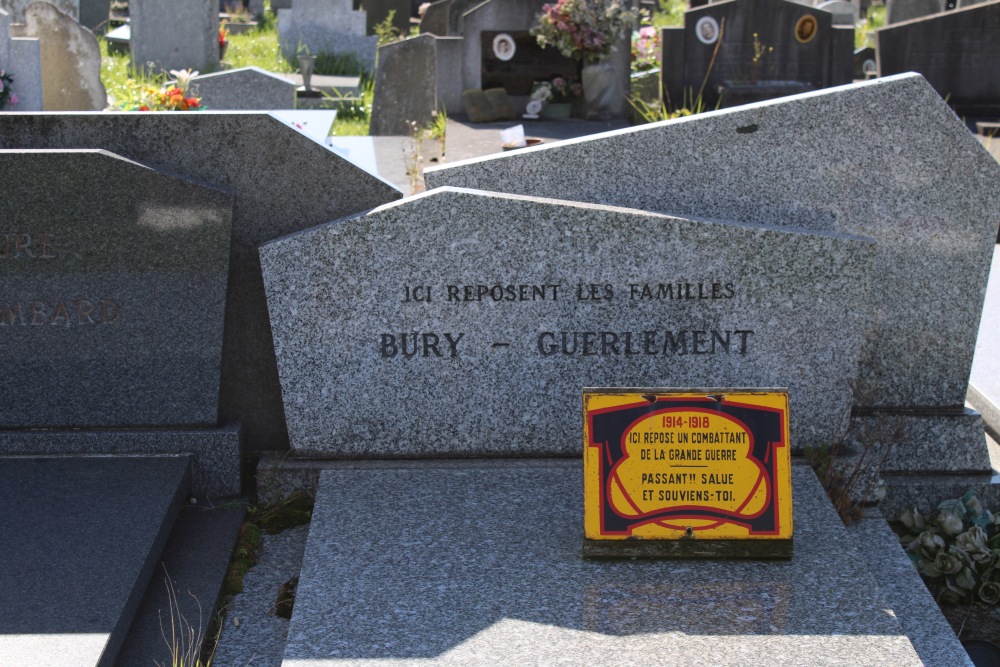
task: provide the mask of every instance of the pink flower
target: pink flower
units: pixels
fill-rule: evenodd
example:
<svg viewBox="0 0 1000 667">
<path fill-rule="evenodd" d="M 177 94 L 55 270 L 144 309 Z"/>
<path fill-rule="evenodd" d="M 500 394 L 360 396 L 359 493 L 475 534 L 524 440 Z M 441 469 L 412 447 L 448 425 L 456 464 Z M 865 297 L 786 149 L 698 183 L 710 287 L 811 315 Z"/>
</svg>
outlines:
<svg viewBox="0 0 1000 667">
<path fill-rule="evenodd" d="M 639 35 L 644 38 L 651 38 L 655 37 L 655 28 L 651 26 L 645 26 L 639 29 Z"/>
<path fill-rule="evenodd" d="M 18 96 L 16 94 L 12 93 L 10 97 L 10 102 L 13 106 L 14 105 L 18 104 L 19 100 Z"/>
</svg>

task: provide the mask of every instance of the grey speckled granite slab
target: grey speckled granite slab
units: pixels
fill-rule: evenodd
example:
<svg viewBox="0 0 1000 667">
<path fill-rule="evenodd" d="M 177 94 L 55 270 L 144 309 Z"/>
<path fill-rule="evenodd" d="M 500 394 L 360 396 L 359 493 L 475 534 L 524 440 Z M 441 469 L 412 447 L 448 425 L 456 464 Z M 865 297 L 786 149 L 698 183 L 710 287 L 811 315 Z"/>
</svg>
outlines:
<svg viewBox="0 0 1000 667">
<path fill-rule="evenodd" d="M 446 188 L 263 245 L 261 257 L 290 435 L 296 451 L 354 456 L 394 456 L 577 453 L 582 387 L 699 386 L 789 387 L 791 403 L 791 432 L 795 446 L 839 442 L 847 425 L 866 309 L 853 307 L 865 301 L 873 245 L 869 239 L 713 221 L 687 220 L 632 210 Z"/>
<path fill-rule="evenodd" d="M 103 151 L 0 151 L 0 179 L 7 204 L 0 231 L 0 329 L 4 342 L 4 388 L 0 392 L 0 428 L 174 425 L 217 424 L 233 200 L 230 194 Z"/>
<path fill-rule="evenodd" d="M 0 605 L 0 664 L 22 667 L 108 667 L 112 665 L 128 627 L 157 565 L 174 520 L 190 488 L 189 461 L 187 456 L 133 457 L 90 457 L 0 458 L 0 589 L 3 601 Z"/>
<path fill-rule="evenodd" d="M 580 555 L 582 532 L 582 481 L 579 461 L 557 467 L 529 468 L 503 463 L 462 470 L 436 469 L 433 463 L 408 469 L 324 471 L 313 516 L 283 666 L 472 664 L 667 665 L 918 665 L 923 664 L 891 610 L 885 608 L 877 587 L 808 466 L 794 465 L 795 556 L 789 562 L 661 561 L 584 562 Z"/>
<path fill-rule="evenodd" d="M 332 150 L 268 114 L 253 112 L 186 112 L 124 113 L 8 113 L 0 114 L 0 148 L 102 148 L 134 160 L 222 186 L 233 193 L 235 200 L 225 323 L 220 409 L 222 422 L 242 421 L 244 446 L 250 450 L 287 448 L 287 434 L 257 252 L 259 243 L 399 199 L 401 192 L 336 155 Z"/>
<path fill-rule="evenodd" d="M 36 456 L 99 455 L 149 455 L 190 454 L 192 470 L 192 493 L 200 497 L 235 497 L 241 493 L 241 463 L 240 432 L 237 424 L 213 429 L 116 429 L 17 430 L 0 431 L 0 455 Z"/>
<path fill-rule="evenodd" d="M 973 667 L 970 659 L 894 534 L 884 518 L 874 509 L 847 527 L 848 534 L 853 538 L 856 549 L 866 558 L 870 569 L 889 608 L 893 610 L 918 654 L 926 667 Z"/>
<path fill-rule="evenodd" d="M 969 403 L 982 414 L 988 428 L 995 437 L 1000 437 L 1000 246 L 994 246 L 991 269 L 972 367 L 968 397 Z"/>
<path fill-rule="evenodd" d="M 990 257 L 1000 215 L 1000 167 L 921 76 L 908 74 L 769 101 L 425 170 L 426 187 L 454 186 L 626 206 L 684 216 L 709 217 L 870 235 L 879 242 L 872 281 L 875 323 L 869 334 L 856 402 L 864 406 L 962 406 L 965 397 Z"/>
</svg>

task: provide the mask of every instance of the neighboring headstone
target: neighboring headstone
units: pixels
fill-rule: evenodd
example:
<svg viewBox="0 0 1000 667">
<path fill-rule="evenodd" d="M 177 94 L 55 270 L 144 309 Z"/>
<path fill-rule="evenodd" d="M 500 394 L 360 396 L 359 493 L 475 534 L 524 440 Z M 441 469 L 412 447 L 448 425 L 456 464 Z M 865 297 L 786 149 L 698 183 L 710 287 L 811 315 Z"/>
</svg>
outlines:
<svg viewBox="0 0 1000 667">
<path fill-rule="evenodd" d="M 207 112 L 156 114 L 127 113 L 55 114 L 0 114 L 0 148 L 104 148 L 128 158 L 190 178 L 201 179 L 229 189 L 235 197 L 219 412 L 221 422 L 242 422 L 244 445 L 249 451 L 283 449 L 288 445 L 273 343 L 266 308 L 257 249 L 262 242 L 386 203 L 401 196 L 396 189 L 338 157 L 334 152 L 266 114 Z"/>
<path fill-rule="evenodd" d="M 108 21 L 110 10 L 111 0 L 80 0 L 79 9 L 79 20 L 80 24 L 93 31 L 103 27 Z"/>
<path fill-rule="evenodd" d="M 80 4 L 81 0 L 0 0 L 0 9 L 8 12 L 11 16 L 14 23 L 23 23 L 25 20 L 25 11 L 30 4 L 37 1 L 41 1 L 51 4 L 75 21 L 79 21 L 80 17 Z M 105 16 L 104 21 L 108 18 Z"/>
<path fill-rule="evenodd" d="M 364 71 L 374 71 L 378 37 L 366 35 L 366 12 L 353 10 L 352 0 L 295 0 L 291 9 L 278 11 L 277 25 L 280 47 L 285 58 L 291 59 L 301 52 L 311 54 L 353 54 Z"/>
<path fill-rule="evenodd" d="M 39 40 L 35 38 L 18 37 L 13 34 L 12 19 L 8 13 L 0 8 L 0 68 L 11 75 L 13 79 L 11 89 L 18 99 L 17 104 L 9 104 L 2 111 L 39 111 L 43 108 L 42 85 L 42 65 L 41 46 Z"/>
<path fill-rule="evenodd" d="M 404 121 L 415 120 L 425 124 L 431 119 L 433 110 L 443 109 L 449 114 L 463 113 L 461 69 L 462 38 L 441 38 L 425 33 L 415 38 L 411 38 L 380 47 L 370 129 L 372 135 L 408 135 Z"/>
<path fill-rule="evenodd" d="M 942 12 L 946 10 L 944 0 L 886 0 L 886 25 L 892 24 L 915 19 Z"/>
<path fill-rule="evenodd" d="M 131 36 L 130 41 L 133 66 L 146 67 L 151 63 L 155 70 L 191 69 L 205 74 L 217 70 L 220 62 L 219 33 L 219 16 L 217 0 L 173 0 L 167 3 L 160 0 L 129 0 Z"/>
<path fill-rule="evenodd" d="M 705 108 L 736 105 L 849 83 L 852 79 L 852 56 L 854 48 L 854 28 L 834 25 L 832 13 L 788 0 L 732 0 L 690 9 L 684 15 L 683 61 L 673 64 L 684 72 L 667 91 L 675 107 L 696 105 L 698 101 L 689 99 L 703 91 L 701 102 Z"/>
<path fill-rule="evenodd" d="M 68 151 L 0 151 L 0 177 L 10 208 L 5 212 L 0 267 L 6 292 L 0 306 L 0 325 L 7 343 L 6 399 L 0 403 L 0 428 L 217 424 L 232 203 L 230 195 L 102 151 Z"/>
<path fill-rule="evenodd" d="M 191 78 L 191 93 L 201 99 L 201 106 L 207 109 L 222 110 L 252 110 L 295 109 L 295 84 L 290 80 L 256 67 L 243 67 Z"/>
<path fill-rule="evenodd" d="M 437 68 L 436 37 L 427 34 L 380 46 L 369 132 L 372 136 L 408 134 L 407 121 L 416 121 L 422 128 L 429 123 L 438 107 L 436 77 Z"/>
<path fill-rule="evenodd" d="M 48 2 L 32 2 L 24 11 L 25 23 L 14 27 L 19 36 L 39 39 L 41 58 L 43 108 L 47 111 L 98 111 L 107 107 L 107 95 L 100 77 L 101 69 L 101 54 L 99 45 L 92 32 Z"/>
<path fill-rule="evenodd" d="M 857 81 L 872 78 L 877 75 L 878 71 L 877 58 L 877 53 L 874 47 L 867 46 L 856 50 L 854 54 L 854 77 Z"/>
<path fill-rule="evenodd" d="M 874 322 L 866 336 L 855 400 L 858 407 L 962 411 L 1000 210 L 1000 167 L 920 75 L 902 75 L 739 109 L 619 131 L 566 143 L 425 170 L 427 188 L 447 185 L 630 207 L 673 214 L 869 235 L 878 240 L 873 296 Z"/>
<path fill-rule="evenodd" d="M 837 442 L 846 430 L 866 315 L 867 278 L 874 247 L 870 240 L 836 234 L 811 234 L 743 224 L 687 220 L 638 211 L 471 191 L 439 189 L 423 196 L 263 245 L 260 254 L 291 442 L 297 452 L 344 456 L 512 455 L 579 454 L 579 397 L 583 386 L 788 386 L 792 397 L 791 428 L 797 446 Z"/>
<path fill-rule="evenodd" d="M 898 25 L 887 26 L 876 31 L 880 76 L 913 71 L 921 74 L 961 117 L 1000 117 L 1000 2 L 993 1 L 967 8 L 946 12 Z"/>
<path fill-rule="evenodd" d="M 428 5 L 420 21 L 420 34 L 429 33 L 439 37 L 448 36 L 448 11 L 452 0 L 437 0 Z"/>
</svg>

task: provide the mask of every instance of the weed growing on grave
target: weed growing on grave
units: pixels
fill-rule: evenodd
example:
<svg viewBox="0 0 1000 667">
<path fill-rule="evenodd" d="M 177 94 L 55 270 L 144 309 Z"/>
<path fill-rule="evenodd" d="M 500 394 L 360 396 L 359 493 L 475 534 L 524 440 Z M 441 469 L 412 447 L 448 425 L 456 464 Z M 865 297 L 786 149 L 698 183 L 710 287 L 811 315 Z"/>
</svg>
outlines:
<svg viewBox="0 0 1000 667">
<path fill-rule="evenodd" d="M 445 156 L 447 124 L 447 113 L 445 108 L 442 107 L 438 110 L 432 112 L 432 119 L 426 127 L 427 134 L 432 138 L 441 142 L 441 156 Z"/>
<path fill-rule="evenodd" d="M 373 26 L 373 30 L 378 40 L 378 46 L 382 46 L 388 44 L 401 40 L 402 38 L 400 29 L 394 25 L 396 10 L 392 9 L 388 13 L 385 19 Z"/>
<path fill-rule="evenodd" d="M 806 457 L 816 473 L 831 502 L 846 525 L 861 516 L 865 505 L 879 501 L 884 493 L 880 473 L 894 446 L 903 438 L 903 425 L 899 420 L 883 415 L 875 415 L 870 423 L 859 427 L 853 433 L 855 451 L 849 456 L 841 449 L 830 447 L 804 447 Z"/>
<path fill-rule="evenodd" d="M 255 504 L 248 508 L 246 518 L 240 529 L 235 547 L 223 583 L 222 598 L 207 631 L 208 640 L 203 644 L 200 663 L 175 663 L 174 667 L 208 667 L 219 639 L 226 616 L 226 611 L 233 596 L 243 591 L 243 577 L 256 564 L 260 554 L 262 534 L 276 534 L 294 527 L 308 524 L 311 520 L 314 500 L 306 494 L 295 492 L 283 499 L 267 504 Z"/>
<path fill-rule="evenodd" d="M 201 654 L 203 638 L 201 631 L 201 606 L 195 595 L 188 593 L 198 606 L 199 618 L 196 626 L 191 624 L 182 612 L 173 582 L 164 566 L 165 584 L 168 596 L 169 626 L 169 638 L 164 623 L 164 619 L 161 612 L 160 621 L 161 634 L 171 653 L 171 660 L 170 667 L 209 667 L 210 659 L 203 660 Z M 165 667 L 157 661 L 153 661 L 159 667 Z"/>
</svg>

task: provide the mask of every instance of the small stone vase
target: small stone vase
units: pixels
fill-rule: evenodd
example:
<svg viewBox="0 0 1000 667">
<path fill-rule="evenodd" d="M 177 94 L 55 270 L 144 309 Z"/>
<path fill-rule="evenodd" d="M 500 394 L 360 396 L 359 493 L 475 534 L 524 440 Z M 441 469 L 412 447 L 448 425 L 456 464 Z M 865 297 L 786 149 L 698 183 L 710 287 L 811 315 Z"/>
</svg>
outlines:
<svg viewBox="0 0 1000 667">
<path fill-rule="evenodd" d="M 611 117 L 613 109 L 617 107 L 620 100 L 624 98 L 624 92 L 621 81 L 616 75 L 614 63 L 609 60 L 585 64 L 582 69 L 581 76 L 585 105 L 586 117 L 590 119 L 607 119 Z"/>
</svg>

